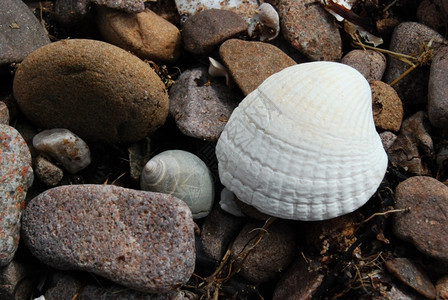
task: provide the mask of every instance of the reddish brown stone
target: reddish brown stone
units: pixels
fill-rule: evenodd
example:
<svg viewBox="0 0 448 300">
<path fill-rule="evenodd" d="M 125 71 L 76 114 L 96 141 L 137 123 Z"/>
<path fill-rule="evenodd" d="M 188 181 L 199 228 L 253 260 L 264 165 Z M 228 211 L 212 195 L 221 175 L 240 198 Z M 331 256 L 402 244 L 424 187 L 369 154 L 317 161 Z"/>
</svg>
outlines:
<svg viewBox="0 0 448 300">
<path fill-rule="evenodd" d="M 393 230 L 396 236 L 402 239 L 413 243 L 421 252 L 442 262 L 448 263 L 448 187 L 432 177 L 416 176 L 408 179 L 400 183 L 397 187 L 395 193 L 396 200 L 395 209 L 406 209 L 406 212 L 399 213 L 394 215 Z"/>
<path fill-rule="evenodd" d="M 278 48 L 267 43 L 262 42 L 246 41 L 235 39 L 230 39 L 223 43 L 219 49 L 219 53 L 224 63 L 228 69 L 233 79 L 246 96 L 255 89 L 266 79 L 271 75 L 280 71 L 285 68 L 296 64 L 295 61 Z"/>
<path fill-rule="evenodd" d="M 355 49 L 346 54 L 342 59 L 341 62 L 350 66 L 358 70 L 368 81 L 373 80 L 381 80 L 386 68 L 386 60 L 385 56 L 381 53 L 377 51 L 369 50 L 361 50 Z"/>
<path fill-rule="evenodd" d="M 412 288 L 419 293 L 429 299 L 434 299 L 436 295 L 434 286 L 424 271 L 408 259 L 406 258 L 395 258 L 390 260 L 386 261 L 385 265 L 388 271 L 396 277 L 401 281 Z"/>
<path fill-rule="evenodd" d="M 394 89 L 389 85 L 381 81 L 371 81 L 370 85 L 372 93 L 372 102 L 373 114 L 374 120 L 376 127 L 382 130 L 388 130 L 396 132 L 399 130 L 402 122 L 403 114 L 403 107 L 400 99 L 398 95 Z"/>
<path fill-rule="evenodd" d="M 70 185 L 50 189 L 32 199 L 25 209 L 22 220 L 22 238 L 33 254 L 46 264 L 59 269 L 75 269 L 91 272 L 133 289 L 149 293 L 159 293 L 170 292 L 186 282 L 192 274 L 195 263 L 194 224 L 190 210 L 184 202 L 167 194 L 138 191 L 110 185 Z"/>
</svg>

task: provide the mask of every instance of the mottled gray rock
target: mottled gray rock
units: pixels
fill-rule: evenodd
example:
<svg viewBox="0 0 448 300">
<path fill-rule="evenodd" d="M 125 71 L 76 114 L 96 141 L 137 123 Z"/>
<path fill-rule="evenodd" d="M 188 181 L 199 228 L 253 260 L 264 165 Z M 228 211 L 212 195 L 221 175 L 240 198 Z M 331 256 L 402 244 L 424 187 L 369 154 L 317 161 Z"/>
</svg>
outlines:
<svg viewBox="0 0 448 300">
<path fill-rule="evenodd" d="M 372 93 L 372 100 L 373 116 L 376 127 L 382 130 L 388 130 L 396 132 L 399 130 L 402 122 L 404 112 L 402 103 L 396 91 L 389 85 L 381 81 L 371 81 L 369 82 Z"/>
<path fill-rule="evenodd" d="M 386 269 L 401 281 L 425 297 L 430 299 L 434 299 L 436 295 L 435 288 L 428 277 L 423 270 L 407 258 L 394 258 L 385 262 Z"/>
<path fill-rule="evenodd" d="M 243 249 L 247 249 L 254 245 L 256 238 L 263 226 L 263 222 L 249 223 L 245 225 L 233 243 L 231 251 L 231 258 L 236 260 L 235 267 L 242 263 L 241 270 L 239 274 L 248 280 L 254 282 L 265 282 L 274 278 L 283 270 L 284 270 L 293 259 L 293 255 L 297 252 L 296 245 L 296 240 L 295 233 L 292 229 L 289 224 L 285 223 L 280 220 L 277 220 L 268 228 L 266 233 L 261 240 L 249 254 L 243 263 Z"/>
<path fill-rule="evenodd" d="M 106 41 L 132 53 L 143 59 L 173 63 L 179 58 L 181 46 L 181 35 L 177 27 L 167 21 L 148 9 L 136 14 L 131 14 L 107 8 L 99 8 L 96 17 L 99 30 Z"/>
<path fill-rule="evenodd" d="M 50 41 L 45 31 L 37 19 L 30 10 L 25 3 L 20 0 L 2 0 L 0 12 L 0 18 L 1 22 L 0 29 L 0 65 L 5 64 L 22 61 L 28 54 L 41 47 L 50 43 Z"/>
<path fill-rule="evenodd" d="M 118 10 L 121 10 L 128 13 L 133 14 L 141 12 L 145 9 L 144 2 L 146 1 L 142 0 L 92 0 L 90 1 L 98 5 Z"/>
<path fill-rule="evenodd" d="M 245 96 L 258 87 L 261 83 L 271 75 L 280 71 L 285 68 L 296 64 L 295 61 L 278 48 L 268 43 L 251 41 L 246 41 L 235 39 L 231 39 L 224 42 L 219 48 L 219 52 L 224 64 L 228 69 L 233 79 L 242 91 Z"/>
<path fill-rule="evenodd" d="M 324 275 L 315 270 L 310 267 L 307 261 L 300 257 L 292 264 L 288 268 L 282 275 L 274 290 L 273 300 L 298 299 L 312 299 L 312 296 L 321 284 L 324 278 Z"/>
<path fill-rule="evenodd" d="M 12 260 L 18 247 L 20 228 L 20 219 L 27 190 L 32 185 L 33 179 L 33 172 L 31 164 L 31 157 L 29 149 L 25 141 L 16 129 L 7 125 L 0 124 L 0 266 L 5 266 Z"/>
<path fill-rule="evenodd" d="M 94 273 L 109 279 L 119 284 L 147 293 L 164 293 L 172 291 L 187 281 L 193 272 L 195 262 L 194 227 L 191 212 L 184 202 L 169 195 L 128 189 L 110 185 L 72 185 L 57 187 L 46 191 L 31 200 L 24 212 L 22 219 L 22 236 L 25 243 L 34 255 L 43 262 L 58 269 L 76 269 Z"/>
<path fill-rule="evenodd" d="M 350 66 L 358 70 L 368 81 L 373 80 L 377 81 L 381 80 L 385 71 L 386 67 L 386 57 L 381 53 L 377 51 L 369 50 L 363 50 L 355 49 L 346 54 L 342 59 L 341 62 Z"/>
<path fill-rule="evenodd" d="M 397 187 L 395 193 L 395 209 L 406 209 L 406 212 L 399 213 L 394 215 L 393 230 L 394 234 L 400 238 L 414 244 L 419 251 L 444 263 L 448 263 L 448 231 L 448 187 L 432 177 L 416 176 L 408 179 L 400 183 Z"/>
<path fill-rule="evenodd" d="M 389 50 L 408 55 L 419 56 L 423 46 L 428 44 L 431 40 L 431 49 L 436 50 L 447 41 L 439 33 L 427 26 L 414 22 L 403 22 L 394 29 L 389 46 Z M 429 69 L 426 65 L 418 68 L 399 81 L 394 87 L 403 103 L 412 105 L 425 103 L 427 100 Z M 388 66 L 386 70 L 384 81 L 389 84 L 404 73 L 410 67 L 411 66 L 389 55 L 388 58 Z"/>
<path fill-rule="evenodd" d="M 342 55 L 342 42 L 339 30 L 334 18 L 324 9 L 322 5 L 316 5 L 314 0 L 306 0 L 302 1 L 292 0 L 280 0 L 278 7 L 278 12 L 280 17 L 282 33 L 286 40 L 296 49 L 312 60 L 321 60 L 332 61 L 339 60 Z"/>
<path fill-rule="evenodd" d="M 246 32 L 248 28 L 248 24 L 245 19 L 234 12 L 226 10 L 216 9 L 209 9 L 197 13 L 189 18 L 188 18 L 183 27 L 182 32 L 182 36 L 186 50 L 196 54 L 207 54 L 219 47 L 220 44 L 226 40 L 237 36 Z"/>
<path fill-rule="evenodd" d="M 100 41 L 79 39 L 74 39 L 56 42 L 36 50 L 25 59 L 16 71 L 13 86 L 14 96 L 25 115 L 36 125 L 41 128 L 66 128 L 87 141 L 100 141 L 110 143 L 138 141 L 143 138 L 163 124 L 167 116 L 169 102 L 165 86 L 155 72 L 146 64 L 138 58 L 124 50 L 112 45 Z"/>
<path fill-rule="evenodd" d="M 441 128 L 448 128 L 448 47 L 441 47 L 435 54 L 431 63 L 428 88 L 428 114 L 429 120 L 433 126 Z"/>
<path fill-rule="evenodd" d="M 1 101 L 0 102 L 0 123 L 8 125 L 10 119 L 9 110 L 5 102 Z"/>
<path fill-rule="evenodd" d="M 175 84 L 170 88 L 169 95 L 170 102 L 169 113 L 176 123 L 181 132 L 189 136 L 204 140 L 217 141 L 235 107 L 243 97 L 238 91 L 230 89 L 219 79 L 215 79 L 210 76 L 205 68 L 188 69 L 181 74 Z"/>
<path fill-rule="evenodd" d="M 383 146 L 386 151 L 390 148 L 395 141 L 397 137 L 393 132 L 387 131 L 385 131 L 379 134 L 379 135 L 381 139 Z"/>
</svg>

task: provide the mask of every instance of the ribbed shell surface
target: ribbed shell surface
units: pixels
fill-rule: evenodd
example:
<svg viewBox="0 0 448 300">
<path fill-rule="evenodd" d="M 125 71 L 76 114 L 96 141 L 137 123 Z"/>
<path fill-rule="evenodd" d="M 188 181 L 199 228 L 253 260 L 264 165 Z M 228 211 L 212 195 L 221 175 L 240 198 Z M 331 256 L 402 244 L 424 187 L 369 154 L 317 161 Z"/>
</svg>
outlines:
<svg viewBox="0 0 448 300">
<path fill-rule="evenodd" d="M 313 62 L 299 64 L 285 69 L 269 77 L 255 90 L 246 97 L 234 111 L 218 141 L 216 150 L 219 166 L 220 181 L 242 201 L 269 215 L 287 219 L 304 220 L 323 220 L 339 216 L 354 211 L 368 201 L 381 183 L 387 167 L 387 156 L 375 128 L 372 112 L 371 91 L 368 83 L 360 73 L 347 65 L 331 62 Z"/>
</svg>

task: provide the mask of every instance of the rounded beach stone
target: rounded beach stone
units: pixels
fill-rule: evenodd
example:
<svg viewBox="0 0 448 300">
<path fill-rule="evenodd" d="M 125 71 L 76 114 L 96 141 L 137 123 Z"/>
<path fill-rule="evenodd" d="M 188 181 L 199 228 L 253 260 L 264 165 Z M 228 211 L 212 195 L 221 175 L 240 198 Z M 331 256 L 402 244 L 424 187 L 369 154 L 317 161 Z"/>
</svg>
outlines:
<svg viewBox="0 0 448 300">
<path fill-rule="evenodd" d="M 404 22 L 396 26 L 393 32 L 388 50 L 408 55 L 419 55 L 422 45 L 428 45 L 431 41 L 431 49 L 436 50 L 447 42 L 441 35 L 431 28 L 422 24 L 414 22 Z M 403 103 L 412 105 L 424 103 L 427 101 L 429 71 L 428 67 L 422 66 L 407 75 L 397 83 L 394 87 Z M 388 58 L 388 65 L 384 77 L 384 81 L 390 84 L 407 70 L 410 66 L 404 62 L 397 59 L 389 55 Z"/>
<path fill-rule="evenodd" d="M 23 1 L 19 0 L 2 0 L 1 4 L 0 15 L 1 24 L 0 29 L 0 65 L 13 63 L 22 61 L 25 57 L 33 51 L 51 42 L 38 20 Z"/>
<path fill-rule="evenodd" d="M 371 88 L 372 94 L 373 116 L 376 127 L 382 130 L 388 130 L 396 132 L 400 129 L 404 113 L 402 103 L 396 91 L 389 85 L 381 81 L 371 81 L 369 83 Z"/>
<path fill-rule="evenodd" d="M 231 114 L 242 98 L 241 94 L 227 87 L 224 83 L 210 77 L 205 68 L 197 68 L 185 71 L 179 77 L 175 84 L 171 87 L 169 92 L 170 104 L 169 112 L 175 121 L 180 131 L 186 135 L 194 137 L 202 140 L 217 141 L 227 122 Z"/>
<path fill-rule="evenodd" d="M 0 124 L 0 266 L 4 266 L 11 262 L 17 249 L 19 241 L 20 225 L 20 219 L 27 190 L 32 184 L 33 180 L 33 171 L 31 165 L 31 155 L 28 147 L 25 141 L 16 129 L 8 125 Z"/>
<path fill-rule="evenodd" d="M 182 36 L 186 50 L 196 54 L 205 54 L 210 52 L 219 46 L 224 41 L 247 31 L 248 27 L 248 24 L 244 18 L 232 11 L 217 9 L 210 9 L 199 12 L 187 19 L 182 30 Z"/>
<path fill-rule="evenodd" d="M 137 14 L 130 14 L 113 9 L 103 8 L 99 8 L 97 15 L 97 22 L 99 30 L 106 41 L 123 49 L 127 50 L 144 59 L 173 63 L 179 58 L 181 46 L 181 35 L 177 27 L 156 14 L 152 10 L 147 9 Z"/>
<path fill-rule="evenodd" d="M 394 234 L 400 238 L 414 244 L 419 251 L 444 263 L 448 263 L 448 231 L 448 187 L 432 177 L 420 176 L 416 176 L 407 179 L 398 185 L 395 192 L 396 200 L 395 209 L 408 209 L 408 211 L 400 213 L 394 215 L 393 230 Z"/>
<path fill-rule="evenodd" d="M 435 54 L 431 63 L 428 90 L 428 114 L 429 120 L 433 126 L 441 128 L 448 128 L 448 47 L 441 47 Z"/>
<path fill-rule="evenodd" d="M 37 126 L 43 128 L 66 128 L 87 141 L 100 141 L 109 143 L 132 142 L 142 139 L 159 127 L 165 122 L 168 112 L 169 101 L 165 86 L 155 72 L 146 64 L 135 56 L 120 48 L 100 41 L 79 39 L 73 39 L 56 42 L 40 48 L 32 53 L 21 63 L 15 75 L 13 86 L 14 95 L 22 111 Z"/>
<path fill-rule="evenodd" d="M 355 49 L 346 54 L 342 59 L 341 62 L 350 66 L 358 70 L 368 81 L 373 80 L 381 80 L 385 71 L 386 67 L 386 60 L 385 56 L 381 53 L 377 51 L 369 50 L 363 50 Z"/>
<path fill-rule="evenodd" d="M 285 68 L 297 64 L 294 60 L 278 48 L 268 43 L 251 41 L 245 41 L 237 39 L 231 39 L 224 42 L 219 48 L 219 52 L 224 64 L 228 69 L 234 81 L 242 91 L 245 96 L 254 90 L 267 78 L 271 75 L 280 71 Z"/>
<path fill-rule="evenodd" d="M 287 267 L 290 262 L 292 261 L 297 250 L 296 245 L 295 232 L 287 223 L 277 220 L 268 228 L 266 233 L 259 243 L 253 249 L 242 263 L 242 257 L 241 252 L 247 248 L 253 246 L 256 237 L 263 226 L 263 222 L 255 223 L 250 223 L 246 224 L 234 241 L 231 250 L 231 257 L 236 260 L 236 265 L 242 264 L 240 274 L 248 280 L 256 283 L 269 281 L 274 278 Z"/>
<path fill-rule="evenodd" d="M 322 5 L 316 5 L 315 0 L 306 0 L 302 1 L 292 0 L 280 0 L 278 7 L 278 11 L 281 21 L 281 29 L 286 40 L 296 49 L 312 60 L 319 60 L 332 61 L 339 60 L 342 55 L 342 42 L 339 30 L 334 18 L 324 9 Z"/>
<path fill-rule="evenodd" d="M 75 269 L 90 272 L 102 276 L 127 287 L 147 293 L 161 293 L 168 292 L 187 282 L 193 271 L 195 263 L 194 224 L 190 210 L 184 202 L 167 194 L 140 191 L 109 185 L 71 185 L 57 187 L 46 191 L 31 200 L 25 209 L 22 219 L 22 236 L 25 243 L 34 255 L 43 262 L 57 269 Z"/>
</svg>

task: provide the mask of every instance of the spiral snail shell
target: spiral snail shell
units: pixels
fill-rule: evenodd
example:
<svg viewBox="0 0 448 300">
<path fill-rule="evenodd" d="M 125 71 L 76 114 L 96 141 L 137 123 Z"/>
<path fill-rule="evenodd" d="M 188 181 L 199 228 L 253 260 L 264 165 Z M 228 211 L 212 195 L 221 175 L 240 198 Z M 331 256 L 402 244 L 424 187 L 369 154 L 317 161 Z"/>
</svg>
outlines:
<svg viewBox="0 0 448 300">
<path fill-rule="evenodd" d="M 140 178 L 141 189 L 145 190 L 170 194 L 184 201 L 189 207 L 195 219 L 201 218 L 207 216 L 212 208 L 214 197 L 214 186 L 213 179 L 209 170 L 205 163 L 198 157 L 192 153 L 181 150 L 167 150 L 155 156 L 150 160 L 145 165 Z"/>
<path fill-rule="evenodd" d="M 312 62 L 291 66 L 269 77 L 255 90 L 247 96 L 233 112 L 218 141 L 216 148 L 220 181 L 242 201 L 255 207 L 262 212 L 280 218 L 300 220 L 321 220 L 328 219 L 352 212 L 367 202 L 377 189 L 386 171 L 388 160 L 373 120 L 371 94 L 369 84 L 361 74 L 353 68 L 343 64 L 332 62 Z"/>
</svg>

